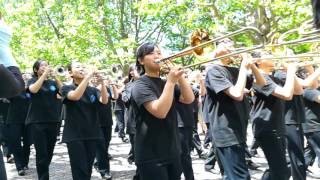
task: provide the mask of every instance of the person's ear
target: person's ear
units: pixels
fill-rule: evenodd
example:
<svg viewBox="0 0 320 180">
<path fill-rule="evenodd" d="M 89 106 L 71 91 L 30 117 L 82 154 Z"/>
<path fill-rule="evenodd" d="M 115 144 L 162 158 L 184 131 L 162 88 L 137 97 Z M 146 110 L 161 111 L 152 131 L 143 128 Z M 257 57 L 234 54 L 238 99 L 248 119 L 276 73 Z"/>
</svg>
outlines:
<svg viewBox="0 0 320 180">
<path fill-rule="evenodd" d="M 141 65 L 144 65 L 143 60 L 139 59 L 138 60 Z"/>
</svg>

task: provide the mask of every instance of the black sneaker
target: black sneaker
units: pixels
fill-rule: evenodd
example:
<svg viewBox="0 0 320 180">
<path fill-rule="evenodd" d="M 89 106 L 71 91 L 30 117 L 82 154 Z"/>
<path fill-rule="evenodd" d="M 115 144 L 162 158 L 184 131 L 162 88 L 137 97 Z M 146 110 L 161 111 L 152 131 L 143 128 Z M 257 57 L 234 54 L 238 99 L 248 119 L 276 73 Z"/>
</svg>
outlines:
<svg viewBox="0 0 320 180">
<path fill-rule="evenodd" d="M 134 161 L 133 158 L 129 158 L 127 159 L 129 164 L 132 165 Z"/>
<path fill-rule="evenodd" d="M 205 168 L 205 171 L 208 172 L 212 173 L 213 174 L 220 174 L 220 171 L 217 170 L 213 168 L 208 169 L 210 168 Z"/>
<path fill-rule="evenodd" d="M 124 137 L 120 138 L 122 139 L 122 142 L 127 143 L 129 142 L 128 138 Z"/>
<path fill-rule="evenodd" d="M 107 156 L 109 160 L 112 160 L 113 158 L 108 152 Z"/>
<path fill-rule="evenodd" d="M 251 156 L 254 157 L 258 154 L 256 149 L 251 149 L 250 152 Z"/>
<path fill-rule="evenodd" d="M 10 156 L 12 157 L 8 157 L 7 159 L 7 163 L 12 164 L 15 162 L 14 159 L 14 157 Z"/>
<path fill-rule="evenodd" d="M 199 158 L 202 159 L 206 159 L 207 158 L 207 154 L 203 152 L 202 151 L 199 155 L 198 153 Z"/>
<path fill-rule="evenodd" d="M 320 174 L 318 173 L 313 172 L 309 169 L 306 170 L 307 176 L 308 177 L 310 177 L 316 179 L 320 179 Z"/>
<path fill-rule="evenodd" d="M 104 172 L 106 173 L 101 173 L 101 177 L 102 179 L 111 180 L 112 178 L 111 174 L 108 172 Z"/>
<path fill-rule="evenodd" d="M 250 170 L 257 170 L 260 166 L 252 161 L 250 160 L 251 161 L 247 161 L 247 165 Z"/>
<path fill-rule="evenodd" d="M 25 176 L 26 172 L 25 174 L 25 170 L 21 169 L 23 170 L 19 170 L 18 173 L 19 176 Z"/>
</svg>

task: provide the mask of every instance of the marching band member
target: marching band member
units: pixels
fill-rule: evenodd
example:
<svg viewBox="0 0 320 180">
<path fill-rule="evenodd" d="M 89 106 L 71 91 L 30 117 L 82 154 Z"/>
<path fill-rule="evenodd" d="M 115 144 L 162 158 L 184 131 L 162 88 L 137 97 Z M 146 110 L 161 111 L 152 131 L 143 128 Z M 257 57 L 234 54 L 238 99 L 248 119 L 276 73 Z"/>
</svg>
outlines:
<svg viewBox="0 0 320 180">
<path fill-rule="evenodd" d="M 136 119 L 135 154 L 135 162 L 137 165 L 140 180 L 175 180 L 180 179 L 181 173 L 181 166 L 179 156 L 179 147 L 177 121 L 177 116 L 175 108 L 175 101 L 179 101 L 188 104 L 192 103 L 194 99 L 194 96 L 191 88 L 183 76 L 183 71 L 174 68 L 169 71 L 166 82 L 160 78 L 160 65 L 154 62 L 162 58 L 162 54 L 158 46 L 151 43 L 143 43 L 137 50 L 136 56 L 137 60 L 137 65 L 143 75 L 135 82 L 132 92 L 133 103 L 136 115 Z M 179 91 L 177 88 L 175 91 L 176 83 L 180 87 L 180 96 L 175 92 Z"/>
<path fill-rule="evenodd" d="M 61 93 L 64 98 L 63 103 L 65 104 L 66 116 L 62 140 L 62 142 L 66 142 L 68 151 L 72 173 L 73 180 L 88 180 L 91 178 L 92 168 L 96 152 L 96 146 L 98 141 L 103 138 L 99 128 L 98 112 L 100 104 L 107 104 L 108 100 L 107 90 L 102 79 L 98 76 L 98 82 L 101 86 L 101 92 L 97 88 L 88 86 L 90 80 L 94 74 L 94 70 L 90 70 L 86 75 L 82 64 L 78 62 L 73 62 L 68 66 L 68 70 L 73 80 L 73 84 L 62 86 Z"/>
<path fill-rule="evenodd" d="M 48 63 L 43 60 L 39 60 L 34 63 L 33 68 L 33 76 L 28 82 L 28 86 L 27 90 L 31 95 L 31 102 L 26 123 L 31 128 L 34 145 L 36 152 L 36 162 L 38 178 L 40 180 L 45 180 L 49 179 L 49 166 L 51 162 L 56 141 L 57 133 L 57 129 L 59 128 L 60 116 L 60 100 L 57 96 L 59 92 L 61 85 L 61 81 L 57 80 L 48 79 L 51 73 L 51 69 L 48 67 Z"/>
<path fill-rule="evenodd" d="M 211 66 L 208 71 L 205 80 L 207 92 L 208 109 L 213 143 L 216 148 L 217 155 L 223 166 L 225 179 L 239 180 L 242 179 L 250 179 L 250 174 L 249 174 L 245 159 L 245 152 L 246 130 L 248 118 L 248 109 L 246 103 L 246 99 L 244 90 L 246 85 L 248 69 L 251 69 L 256 79 L 256 83 L 260 85 L 264 85 L 264 79 L 260 74 L 255 65 L 251 64 L 250 59 L 244 59 L 241 64 L 240 69 L 227 66 L 234 62 L 229 58 L 225 58 L 218 61 L 218 64 Z M 223 55 L 229 52 L 223 45 L 219 46 L 215 52 L 215 57 Z"/>
</svg>

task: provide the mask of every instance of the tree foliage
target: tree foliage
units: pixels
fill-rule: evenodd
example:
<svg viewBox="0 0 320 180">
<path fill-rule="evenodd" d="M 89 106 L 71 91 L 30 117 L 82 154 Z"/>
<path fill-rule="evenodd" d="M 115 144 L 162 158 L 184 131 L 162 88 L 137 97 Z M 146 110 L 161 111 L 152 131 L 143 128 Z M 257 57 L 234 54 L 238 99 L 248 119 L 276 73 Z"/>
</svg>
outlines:
<svg viewBox="0 0 320 180">
<path fill-rule="evenodd" d="M 135 62 L 134 53 L 138 45 L 146 41 L 156 42 L 170 52 L 178 51 L 189 46 L 189 36 L 194 29 L 201 28 L 208 30 L 213 37 L 227 31 L 233 31 L 248 26 L 253 26 L 259 28 L 269 42 L 276 33 L 282 33 L 298 27 L 311 17 L 312 12 L 309 0 L 187 0 L 77 0 L 73 1 L 65 0 L 0 0 L 0 9 L 9 25 L 14 29 L 14 37 L 11 45 L 15 56 L 22 68 L 30 68 L 35 60 L 42 58 L 47 60 L 54 65 L 64 65 L 73 60 L 94 64 L 105 67 L 109 67 L 113 64 L 119 64 L 123 65 L 127 62 Z M 245 34 L 234 38 L 239 44 L 251 45 L 257 42 L 256 37 L 251 34 Z M 188 64 L 195 59 L 191 56 L 180 59 L 179 63 Z M 306 51 L 308 46 L 297 46 L 296 51 Z"/>
</svg>

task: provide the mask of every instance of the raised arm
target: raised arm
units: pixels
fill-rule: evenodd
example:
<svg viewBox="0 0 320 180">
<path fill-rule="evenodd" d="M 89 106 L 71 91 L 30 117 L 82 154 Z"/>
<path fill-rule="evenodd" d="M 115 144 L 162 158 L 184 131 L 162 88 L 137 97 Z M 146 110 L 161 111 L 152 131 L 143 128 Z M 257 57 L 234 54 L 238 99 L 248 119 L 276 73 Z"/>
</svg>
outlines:
<svg viewBox="0 0 320 180">
<path fill-rule="evenodd" d="M 305 68 L 310 75 L 305 79 L 298 78 L 298 82 L 301 83 L 299 84 L 305 88 L 309 87 L 310 88 L 314 89 L 318 87 L 318 78 L 320 75 L 320 68 L 318 68 L 315 72 L 312 66 L 308 66 L 306 67 Z"/>
<path fill-rule="evenodd" d="M 237 81 L 235 85 L 230 87 L 224 91 L 228 96 L 237 101 L 242 101 L 244 96 L 244 91 L 247 79 L 247 69 L 249 65 L 249 61 L 248 63 L 247 59 L 244 59 L 241 64 L 239 73 Z"/>
<path fill-rule="evenodd" d="M 80 100 L 80 99 L 85 91 L 88 85 L 89 81 L 92 76 L 92 73 L 89 73 L 81 82 L 75 90 L 70 91 L 67 95 L 67 97 L 69 100 L 76 101 Z"/>
<path fill-rule="evenodd" d="M 271 94 L 281 99 L 286 100 L 291 100 L 293 95 L 294 90 L 295 78 L 295 73 L 297 69 L 297 65 L 293 64 L 290 64 L 287 72 L 285 85 L 283 87 L 277 86 L 273 93 Z"/>
<path fill-rule="evenodd" d="M 179 96 L 179 101 L 185 104 L 189 104 L 193 102 L 195 97 L 194 96 L 192 89 L 190 85 L 183 76 L 179 79 L 178 83 L 180 87 L 181 93 L 180 98 Z"/>
<path fill-rule="evenodd" d="M 168 113 L 171 108 L 173 101 L 174 93 L 174 89 L 175 85 L 181 77 L 183 73 L 183 71 L 181 70 L 173 69 L 169 72 L 168 76 L 167 81 L 165 85 L 162 93 L 160 97 L 156 100 L 150 101 L 143 104 L 146 110 L 154 116 L 160 119 L 165 119 Z"/>
<path fill-rule="evenodd" d="M 46 80 L 48 75 L 50 71 L 49 67 L 48 69 L 47 67 L 46 69 L 43 73 L 38 79 L 37 81 L 29 86 L 29 90 L 30 92 L 35 94 L 36 93 L 40 90 L 42 86 L 44 81 Z"/>
</svg>

